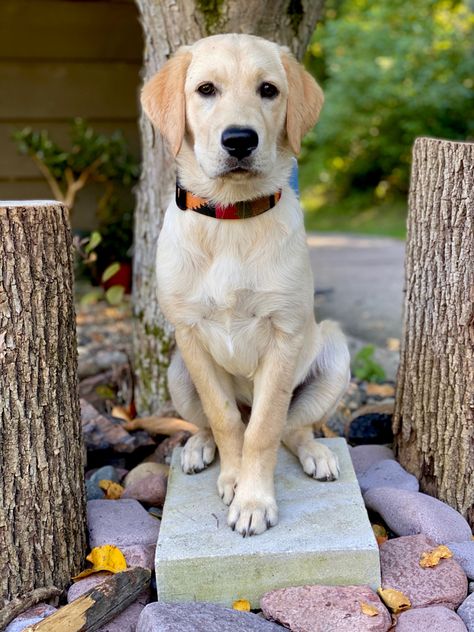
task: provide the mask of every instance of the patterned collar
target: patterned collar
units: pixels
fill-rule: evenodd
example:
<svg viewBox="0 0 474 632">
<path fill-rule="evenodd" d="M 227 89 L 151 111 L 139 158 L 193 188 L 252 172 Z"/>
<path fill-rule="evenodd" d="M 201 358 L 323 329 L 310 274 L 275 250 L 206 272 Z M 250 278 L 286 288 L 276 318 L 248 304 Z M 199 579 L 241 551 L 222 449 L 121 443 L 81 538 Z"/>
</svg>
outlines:
<svg viewBox="0 0 474 632">
<path fill-rule="evenodd" d="M 212 204 L 207 200 L 194 195 L 176 184 L 176 204 L 182 211 L 191 210 L 207 216 L 218 219 L 244 219 L 257 216 L 273 208 L 281 198 L 281 190 L 278 190 L 275 194 L 247 201 L 242 201 L 226 206 Z"/>
</svg>

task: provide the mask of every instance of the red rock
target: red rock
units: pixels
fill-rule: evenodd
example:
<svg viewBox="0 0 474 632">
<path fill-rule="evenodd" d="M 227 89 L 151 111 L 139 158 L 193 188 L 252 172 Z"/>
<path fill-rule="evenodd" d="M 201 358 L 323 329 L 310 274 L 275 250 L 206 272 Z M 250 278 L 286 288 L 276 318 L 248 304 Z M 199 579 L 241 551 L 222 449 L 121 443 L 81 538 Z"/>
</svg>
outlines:
<svg viewBox="0 0 474 632">
<path fill-rule="evenodd" d="M 277 622 L 289 628 L 293 632 L 386 632 L 391 626 L 391 617 L 384 605 L 376 594 L 368 586 L 322 586 L 317 585 L 286 588 L 267 592 L 262 598 L 260 605 L 266 618 Z M 361 609 L 361 602 L 365 602 L 376 607 L 380 614 L 375 616 L 370 616 L 363 613 Z"/>
<path fill-rule="evenodd" d="M 158 507 L 162 507 L 165 499 L 167 483 L 167 477 L 162 474 L 152 474 L 134 483 L 128 485 L 122 495 L 123 499 L 131 498 Z"/>
<path fill-rule="evenodd" d="M 153 571 L 154 567 L 155 550 L 156 548 L 155 544 L 143 545 L 137 545 L 125 546 L 121 548 L 123 554 L 129 567 L 133 567 L 138 566 L 144 568 L 148 568 Z"/>
<path fill-rule="evenodd" d="M 396 628 L 396 632 L 420 632 L 424 630 L 429 630 L 429 632 L 468 632 L 461 618 L 451 610 L 443 606 L 432 606 L 430 607 L 412 609 L 402 613 L 398 618 Z"/>
<path fill-rule="evenodd" d="M 103 572 L 95 573 L 76 582 L 71 585 L 68 591 L 67 596 L 67 602 L 70 603 L 81 596 L 90 589 L 95 587 L 103 582 L 113 574 L 105 571 Z"/>
<path fill-rule="evenodd" d="M 382 589 L 392 588 L 400 591 L 409 597 L 413 608 L 418 608 L 435 605 L 443 605 L 452 610 L 457 608 L 466 597 L 468 585 L 466 576 L 460 565 L 453 559 L 442 559 L 437 566 L 429 568 L 422 568 L 419 563 L 421 553 L 434 549 L 437 545 L 434 541 L 422 534 L 417 535 L 401 537 L 389 540 L 380 547 L 382 582 Z"/>
</svg>

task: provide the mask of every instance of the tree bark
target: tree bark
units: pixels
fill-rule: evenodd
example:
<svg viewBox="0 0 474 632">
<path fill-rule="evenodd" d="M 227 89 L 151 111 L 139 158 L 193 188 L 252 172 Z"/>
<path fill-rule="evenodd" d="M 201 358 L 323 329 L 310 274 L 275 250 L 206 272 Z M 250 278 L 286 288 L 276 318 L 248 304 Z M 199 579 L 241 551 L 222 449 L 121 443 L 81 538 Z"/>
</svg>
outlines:
<svg viewBox="0 0 474 632">
<path fill-rule="evenodd" d="M 0 587 L 0 609 L 17 598 L 27 597 L 37 589 L 54 586 L 62 590 L 80 568 L 85 549 L 85 497 L 83 453 L 77 382 L 77 359 L 73 286 L 72 243 L 67 208 L 56 202 L 14 202 L 0 204 Z"/>
<path fill-rule="evenodd" d="M 448 503 L 474 523 L 474 224 L 474 144 L 419 138 L 414 145 L 410 192 L 406 260 L 404 323 L 394 419 L 395 445 L 401 464 L 419 478 L 422 490 Z"/>
<path fill-rule="evenodd" d="M 155 283 L 155 249 L 164 214 L 174 189 L 174 163 L 158 134 L 154 133 L 150 123 L 142 114 L 140 124 L 143 152 L 142 178 L 137 192 L 135 224 L 134 287 L 133 295 L 134 313 L 134 360 L 136 380 L 135 398 L 137 409 L 141 415 L 166 414 L 170 410 L 166 379 L 166 371 L 174 342 L 173 331 L 162 315 L 157 302 Z M 259 35 L 288 46 L 301 59 L 320 15 L 324 0 L 250 0 L 243 2 L 236 0 L 136 0 L 139 7 L 144 34 L 145 48 L 143 75 L 145 80 L 152 76 L 178 47 L 215 33 L 238 32 Z"/>
</svg>

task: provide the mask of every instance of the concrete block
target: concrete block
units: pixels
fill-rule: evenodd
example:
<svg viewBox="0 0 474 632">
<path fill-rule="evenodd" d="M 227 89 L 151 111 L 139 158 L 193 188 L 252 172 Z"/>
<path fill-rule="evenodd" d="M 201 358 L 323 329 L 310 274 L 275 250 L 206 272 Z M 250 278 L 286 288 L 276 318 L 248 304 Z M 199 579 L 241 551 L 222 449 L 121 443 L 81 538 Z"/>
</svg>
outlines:
<svg viewBox="0 0 474 632">
<path fill-rule="evenodd" d="M 235 599 L 249 599 L 253 609 L 259 607 L 259 601 L 264 593 L 273 589 L 310 584 L 341 585 L 367 584 L 376 590 L 380 585 L 380 568 L 378 547 L 371 528 L 345 440 L 337 438 L 320 440 L 337 453 L 341 468 L 340 478 L 334 482 L 318 482 L 304 474 L 298 460 L 284 448 L 280 450 L 276 474 L 276 492 L 279 509 L 279 524 L 263 534 L 244 539 L 226 525 L 227 509 L 217 494 L 216 483 L 219 469 L 217 462 L 201 473 L 189 476 L 181 472 L 179 448 L 174 451 L 172 460 L 167 494 L 156 552 L 156 572 L 159 601 L 179 602 L 188 601 L 205 601 L 230 606 Z"/>
</svg>

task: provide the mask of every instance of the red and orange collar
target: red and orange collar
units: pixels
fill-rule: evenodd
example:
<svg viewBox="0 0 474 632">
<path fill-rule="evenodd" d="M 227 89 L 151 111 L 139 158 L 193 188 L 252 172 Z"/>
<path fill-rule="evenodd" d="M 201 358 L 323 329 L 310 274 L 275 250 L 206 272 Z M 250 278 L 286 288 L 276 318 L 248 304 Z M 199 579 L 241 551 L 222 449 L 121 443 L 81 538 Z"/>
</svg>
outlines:
<svg viewBox="0 0 474 632">
<path fill-rule="evenodd" d="M 222 206 L 218 204 L 212 204 L 206 199 L 196 196 L 182 188 L 177 183 L 176 188 L 176 204 L 182 211 L 191 210 L 207 216 L 218 219 L 244 219 L 260 215 L 273 208 L 281 198 L 281 190 L 271 195 L 247 201 L 242 201 L 226 206 Z"/>
</svg>

